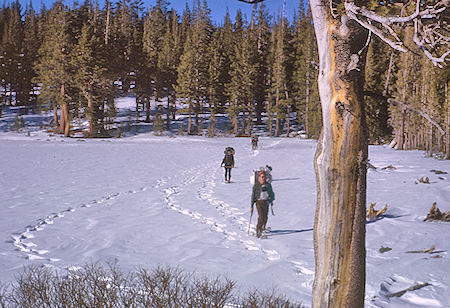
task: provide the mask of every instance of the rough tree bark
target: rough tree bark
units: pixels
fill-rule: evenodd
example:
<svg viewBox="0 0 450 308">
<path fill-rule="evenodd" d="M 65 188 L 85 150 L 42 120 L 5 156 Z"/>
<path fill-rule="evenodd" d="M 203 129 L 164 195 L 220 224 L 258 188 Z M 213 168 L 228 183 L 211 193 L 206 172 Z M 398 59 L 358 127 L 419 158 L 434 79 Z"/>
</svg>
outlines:
<svg viewBox="0 0 450 308">
<path fill-rule="evenodd" d="M 365 44 L 368 32 L 344 15 L 339 18 L 334 18 L 330 9 L 329 1 L 316 0 L 310 1 L 318 47 L 320 64 L 318 84 L 323 116 L 323 127 L 314 159 L 317 185 L 317 199 L 316 214 L 314 226 L 315 270 L 312 307 L 364 307 L 365 279 L 365 222 L 367 143 L 363 98 Z"/>
<path fill-rule="evenodd" d="M 64 134 L 67 137 L 71 136 L 70 135 L 70 128 L 69 111 L 68 104 L 65 100 L 65 84 L 63 83 L 60 88 L 61 101 L 61 107 L 60 124 L 59 128 L 60 132 Z"/>
<path fill-rule="evenodd" d="M 426 2 L 416 0 L 414 13 L 407 16 L 382 16 L 364 7 L 365 1 L 350 1 L 310 0 L 318 47 L 320 64 L 318 83 L 323 116 L 323 126 L 314 161 L 317 185 L 317 203 L 314 227 L 314 242 L 316 266 L 312 300 L 312 307 L 363 307 L 365 288 L 365 225 L 367 138 L 363 97 L 365 43 L 368 29 L 396 50 L 408 52 L 392 24 L 414 23 L 414 42 L 420 49 L 435 65 L 442 66 L 450 54 L 448 41 L 442 39 L 448 25 L 445 18 L 450 0 Z M 411 6 L 412 1 L 392 1 L 404 8 Z M 256 3 L 264 0 L 239 0 L 248 3 Z M 442 54 L 437 53 L 441 51 L 440 46 L 444 46 Z"/>
</svg>

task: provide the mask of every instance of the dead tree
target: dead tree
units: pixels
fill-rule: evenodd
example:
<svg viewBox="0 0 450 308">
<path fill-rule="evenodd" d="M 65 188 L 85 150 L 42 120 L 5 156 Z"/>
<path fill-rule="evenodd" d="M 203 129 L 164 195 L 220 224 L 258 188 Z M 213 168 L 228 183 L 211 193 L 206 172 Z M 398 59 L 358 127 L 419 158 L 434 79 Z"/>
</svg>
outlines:
<svg viewBox="0 0 450 308">
<path fill-rule="evenodd" d="M 317 186 L 317 202 L 314 226 L 315 270 L 312 299 L 312 307 L 363 307 L 365 291 L 365 225 L 367 150 L 368 150 L 363 93 L 364 73 L 366 48 L 371 34 L 377 35 L 394 49 L 404 52 L 410 51 L 403 43 L 399 34 L 397 25 L 411 24 L 414 28 L 414 43 L 435 65 L 443 66 L 449 55 L 448 25 L 444 15 L 448 12 L 449 0 L 435 1 L 381 1 L 376 5 L 384 6 L 391 14 L 381 16 L 363 6 L 366 1 L 348 0 L 310 0 L 319 54 L 319 75 L 318 82 L 323 118 L 323 127 L 316 151 L 314 162 Z M 256 3 L 264 0 L 239 0 L 250 3 Z M 413 9 L 414 13 L 408 15 L 404 12 Z"/>
</svg>

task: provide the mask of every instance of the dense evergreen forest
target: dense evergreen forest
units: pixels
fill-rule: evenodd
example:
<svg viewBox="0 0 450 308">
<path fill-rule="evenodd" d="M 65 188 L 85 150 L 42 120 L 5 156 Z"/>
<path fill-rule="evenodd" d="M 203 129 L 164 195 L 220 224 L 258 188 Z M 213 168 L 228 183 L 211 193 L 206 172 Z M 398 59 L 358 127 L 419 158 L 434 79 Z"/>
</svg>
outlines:
<svg viewBox="0 0 450 308">
<path fill-rule="evenodd" d="M 2 106 L 23 106 L 24 112 L 54 111 L 53 123 L 56 132 L 70 136 L 73 131 L 73 119 L 86 119 L 89 123 L 88 137 L 112 136 L 116 112 L 113 98 L 126 95 L 136 96 L 136 110 L 144 113 L 146 122 L 153 122 L 154 129 L 167 130 L 178 112 L 189 115 L 187 134 L 198 134 L 203 125 L 198 116 L 206 112 L 209 116 L 208 129 L 210 137 L 216 135 L 215 120 L 217 114 L 227 114 L 230 131 L 236 135 L 251 135 L 253 125 L 264 125 L 271 136 L 290 135 L 292 123 L 304 128 L 308 137 L 317 139 L 321 128 L 321 112 L 317 87 L 318 57 L 311 15 L 301 0 L 292 23 L 287 20 L 282 12 L 277 16 L 270 16 L 263 2 L 253 6 L 252 16 L 246 17 L 239 10 L 234 21 L 228 13 L 220 24 L 212 23 L 206 1 L 195 0 L 192 9 L 187 5 L 183 13 L 170 9 L 167 0 L 158 0 L 155 6 L 146 9 L 140 0 L 120 0 L 114 3 L 107 1 L 103 7 L 90 0 L 69 7 L 58 1 L 49 9 L 42 7 L 38 13 L 29 4 L 25 9 L 16 1 L 0 8 L 0 116 Z M 449 141 L 450 110 L 448 101 L 449 87 L 449 67 L 437 68 L 418 53 L 402 53 L 393 50 L 373 35 L 368 46 L 365 79 L 365 97 L 369 138 L 369 142 L 374 144 L 394 141 L 399 149 L 421 149 L 450 156 Z M 404 27 L 403 36 L 412 38 L 411 29 Z"/>
</svg>

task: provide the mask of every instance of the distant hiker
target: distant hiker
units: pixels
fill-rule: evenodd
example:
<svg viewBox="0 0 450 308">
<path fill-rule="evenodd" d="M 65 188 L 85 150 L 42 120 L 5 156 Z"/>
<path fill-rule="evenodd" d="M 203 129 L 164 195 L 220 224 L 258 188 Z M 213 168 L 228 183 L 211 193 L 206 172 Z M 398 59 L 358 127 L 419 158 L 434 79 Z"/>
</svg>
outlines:
<svg viewBox="0 0 450 308">
<path fill-rule="evenodd" d="M 262 231 L 264 231 L 268 218 L 269 204 L 272 204 L 274 200 L 274 193 L 271 184 L 266 181 L 266 172 L 262 169 L 258 174 L 257 180 L 253 186 L 252 192 L 251 203 L 251 213 L 253 213 L 253 207 L 255 202 L 258 213 L 258 220 L 256 230 L 256 235 L 258 238 L 262 236 Z"/>
<path fill-rule="evenodd" d="M 229 183 L 230 183 L 231 179 L 231 169 L 234 168 L 234 149 L 231 147 L 227 147 L 224 152 L 225 154 L 221 164 L 221 168 L 223 165 L 225 169 L 225 181 Z"/>
<path fill-rule="evenodd" d="M 252 140 L 251 141 L 252 145 L 252 149 L 255 150 L 257 149 L 258 145 L 258 141 L 259 137 L 257 135 L 253 135 L 255 136 L 252 136 Z"/>
</svg>

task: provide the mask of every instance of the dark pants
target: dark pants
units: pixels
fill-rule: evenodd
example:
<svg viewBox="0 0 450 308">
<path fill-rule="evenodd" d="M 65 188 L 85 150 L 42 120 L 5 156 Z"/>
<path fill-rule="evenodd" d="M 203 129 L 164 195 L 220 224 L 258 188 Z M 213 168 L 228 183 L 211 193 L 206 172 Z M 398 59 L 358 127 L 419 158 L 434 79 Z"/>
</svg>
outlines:
<svg viewBox="0 0 450 308">
<path fill-rule="evenodd" d="M 265 228 L 268 218 L 269 203 L 265 200 L 260 200 L 256 201 L 256 206 L 258 213 L 258 220 L 256 229 L 257 231 L 257 237 L 260 237 L 262 232 Z"/>
<path fill-rule="evenodd" d="M 233 168 L 229 167 L 225 167 L 225 181 L 228 181 L 226 180 L 230 181 L 231 179 L 231 169 Z M 228 173 L 228 178 L 227 176 Z"/>
</svg>

